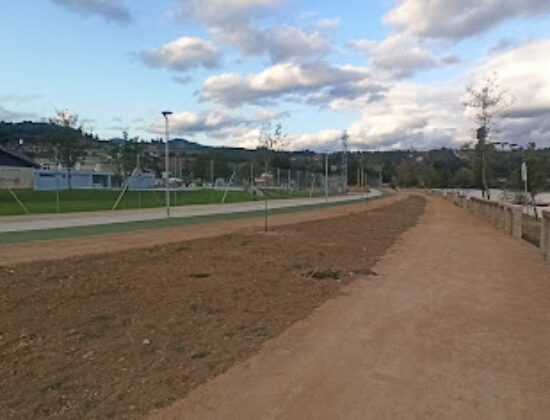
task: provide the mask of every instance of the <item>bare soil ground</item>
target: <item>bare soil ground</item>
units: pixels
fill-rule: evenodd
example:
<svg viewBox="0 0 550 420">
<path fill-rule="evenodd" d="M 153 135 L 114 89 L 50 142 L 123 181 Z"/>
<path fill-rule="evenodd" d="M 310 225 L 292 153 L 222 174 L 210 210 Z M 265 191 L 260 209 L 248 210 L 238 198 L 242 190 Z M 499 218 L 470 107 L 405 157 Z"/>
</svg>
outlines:
<svg viewBox="0 0 550 420">
<path fill-rule="evenodd" d="M 427 207 L 418 224 L 406 232 L 373 268 L 379 276 L 358 279 L 343 287 L 339 296 L 326 302 L 306 319 L 294 324 L 278 336 L 266 342 L 259 353 L 189 393 L 187 397 L 166 409 L 151 413 L 150 420 L 243 419 L 358 420 L 381 419 L 549 419 L 550 405 L 550 267 L 535 248 L 524 241 L 516 240 L 484 220 L 439 198 L 429 198 Z"/>
<path fill-rule="evenodd" d="M 366 212 L 350 213 L 327 219 L 273 228 L 267 235 L 256 231 L 234 232 L 221 236 L 144 248 L 146 235 L 136 249 L 93 255 L 74 256 L 60 260 L 39 261 L 58 252 L 70 256 L 70 240 L 42 244 L 51 247 L 46 254 L 40 254 L 40 247 L 3 247 L 1 252 L 19 250 L 25 263 L 0 266 L 0 413 L 6 419 L 49 418 L 63 419 L 86 418 L 137 418 L 153 409 L 158 409 L 182 397 L 202 383 L 255 354 L 266 339 L 277 335 L 339 292 L 341 286 L 357 276 L 371 275 L 373 265 L 406 229 L 414 225 L 424 210 L 426 198 L 410 197 Z M 91 252 L 110 251 L 109 238 L 91 238 L 98 242 Z"/>
</svg>

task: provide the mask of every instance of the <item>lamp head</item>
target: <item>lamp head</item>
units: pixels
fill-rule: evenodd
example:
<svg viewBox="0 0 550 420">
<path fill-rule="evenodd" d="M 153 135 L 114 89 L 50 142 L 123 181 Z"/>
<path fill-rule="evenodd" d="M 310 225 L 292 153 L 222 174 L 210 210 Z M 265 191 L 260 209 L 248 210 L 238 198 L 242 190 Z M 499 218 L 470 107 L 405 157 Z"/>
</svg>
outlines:
<svg viewBox="0 0 550 420">
<path fill-rule="evenodd" d="M 163 111 L 162 114 L 166 119 L 168 116 L 173 114 L 173 112 L 171 111 Z"/>
</svg>

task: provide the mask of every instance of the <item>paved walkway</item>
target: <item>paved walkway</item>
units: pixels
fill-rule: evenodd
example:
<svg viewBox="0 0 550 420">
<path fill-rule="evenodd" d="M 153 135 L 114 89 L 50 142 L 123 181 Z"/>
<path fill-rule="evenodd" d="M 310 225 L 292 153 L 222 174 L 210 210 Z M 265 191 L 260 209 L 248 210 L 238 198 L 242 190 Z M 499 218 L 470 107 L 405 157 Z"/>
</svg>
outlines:
<svg viewBox="0 0 550 420">
<path fill-rule="evenodd" d="M 193 391 L 187 398 L 151 416 L 155 419 L 423 419 L 547 419 L 550 408 L 550 269 L 533 246 L 513 239 L 462 209 L 438 198 L 431 198 L 419 225 L 407 232 L 375 268 L 379 276 L 356 280 L 341 296 L 326 303 L 305 321 L 295 324 L 278 337 L 268 342 L 261 353 Z"/>
<path fill-rule="evenodd" d="M 167 217 L 165 208 L 149 209 L 72 213 L 0 217 L 0 232 L 14 232 L 82 226 L 87 226 L 160 219 Z M 264 209 L 264 201 L 240 202 L 239 203 L 179 206 L 171 208 L 171 217 L 175 218 L 254 211 Z M 312 205 L 325 203 L 325 197 L 269 200 L 269 209 L 276 209 L 307 205 Z M 360 199 L 361 195 L 350 195 L 343 196 L 333 196 L 328 198 L 329 203 L 348 201 Z M 382 195 L 381 191 L 373 190 L 367 195 L 372 198 Z"/>
</svg>

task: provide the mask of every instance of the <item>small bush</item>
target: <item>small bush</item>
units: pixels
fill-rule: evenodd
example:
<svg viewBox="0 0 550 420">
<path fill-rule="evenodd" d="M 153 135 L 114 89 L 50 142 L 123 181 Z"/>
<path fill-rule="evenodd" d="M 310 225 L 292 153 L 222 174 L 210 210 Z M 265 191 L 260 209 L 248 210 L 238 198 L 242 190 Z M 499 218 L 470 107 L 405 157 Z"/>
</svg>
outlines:
<svg viewBox="0 0 550 420">
<path fill-rule="evenodd" d="M 199 279 L 208 278 L 212 276 L 212 274 L 208 273 L 192 273 L 194 274 L 190 274 L 190 277 Z"/>
<path fill-rule="evenodd" d="M 319 279 L 331 279 L 336 280 L 340 279 L 341 275 L 339 271 L 334 271 L 330 269 L 326 269 L 328 270 L 321 271 L 317 271 L 315 270 L 308 272 L 307 276 L 312 278 Z"/>
<path fill-rule="evenodd" d="M 191 358 L 194 359 L 199 359 L 207 357 L 210 353 L 210 351 L 201 351 L 196 353 L 195 353 L 191 355 Z"/>
</svg>

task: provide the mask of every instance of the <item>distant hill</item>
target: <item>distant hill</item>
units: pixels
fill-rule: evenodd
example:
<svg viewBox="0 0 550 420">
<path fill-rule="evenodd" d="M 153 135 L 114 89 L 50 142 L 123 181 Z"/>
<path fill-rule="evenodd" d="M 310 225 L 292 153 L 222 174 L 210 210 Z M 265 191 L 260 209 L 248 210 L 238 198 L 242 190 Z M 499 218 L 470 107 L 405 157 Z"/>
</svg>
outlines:
<svg viewBox="0 0 550 420">
<path fill-rule="evenodd" d="M 48 140 L 48 133 L 52 125 L 51 123 L 26 121 L 17 123 L 7 122 L 0 122 L 0 145 L 16 147 L 21 138 L 25 144 L 38 144 Z M 209 149 L 212 147 L 204 145 L 182 138 L 175 138 L 170 141 L 171 148 L 179 149 L 194 150 Z M 106 140 L 101 139 L 97 137 L 86 135 L 87 138 L 97 141 L 99 145 L 114 145 L 123 143 L 125 139 L 117 137 Z M 163 143 L 163 140 L 152 140 L 151 144 Z"/>
<path fill-rule="evenodd" d="M 459 150 L 442 148 L 428 151 L 401 150 L 389 151 L 350 152 L 348 156 L 348 178 L 350 185 L 357 182 L 361 169 L 365 170 L 368 180 L 375 183 L 380 179 L 402 187 L 475 187 L 480 188 L 481 160 L 477 150 L 465 147 Z M 229 177 L 235 169 L 243 178 L 249 175 L 252 167 L 257 175 L 264 170 L 267 156 L 264 148 L 248 149 L 236 147 L 221 147 L 207 146 L 182 138 L 176 138 L 170 141 L 170 153 L 179 166 L 182 177 L 210 179 L 211 162 L 215 162 L 216 176 Z M 42 122 L 24 122 L 18 123 L 0 122 L 0 146 L 25 154 L 31 158 L 50 156 L 48 137 L 51 124 Z M 490 145 L 487 155 L 489 184 L 494 187 L 522 188 L 520 173 L 521 162 L 525 159 L 525 150 L 499 151 Z M 324 173 L 324 155 L 304 149 L 296 152 L 276 151 L 269 153 L 269 171 L 276 174 L 278 169 L 307 172 Z M 89 155 L 98 159 L 109 160 L 114 147 L 125 141 L 119 137 L 101 141 L 98 137 L 85 134 L 84 139 L 88 141 Z M 144 161 L 149 160 L 149 167 L 160 176 L 164 163 L 164 141 L 158 138 L 146 143 Z M 541 173 L 550 174 L 550 149 L 536 149 L 540 161 Z M 328 157 L 332 176 L 341 173 L 341 152 L 334 152 Z M 19 145 L 19 139 L 23 139 L 24 145 Z"/>
<path fill-rule="evenodd" d="M 196 150 L 209 149 L 212 147 L 204 145 L 198 143 L 181 138 L 175 138 L 170 140 L 170 147 L 176 149 Z M 151 142 L 159 142 L 164 143 L 164 141 L 158 141 L 154 140 Z"/>
<path fill-rule="evenodd" d="M 18 123 L 4 122 L 0 122 L 0 145 L 5 146 L 13 146 L 17 145 L 20 139 L 23 139 L 25 143 L 35 144 L 40 143 L 46 140 L 48 131 L 51 126 L 51 123 L 35 122 L 22 122 Z"/>
</svg>

